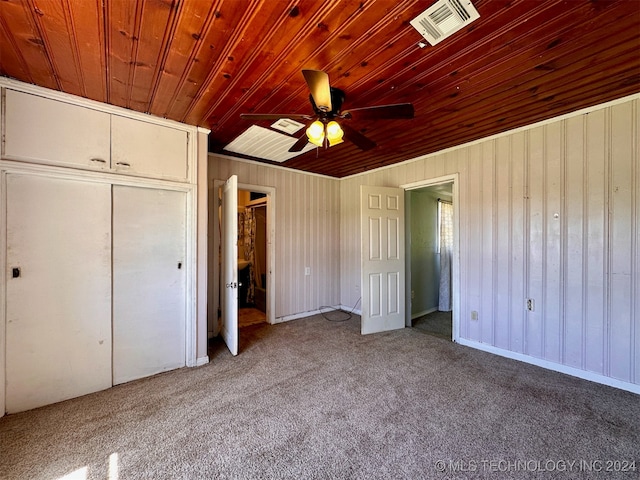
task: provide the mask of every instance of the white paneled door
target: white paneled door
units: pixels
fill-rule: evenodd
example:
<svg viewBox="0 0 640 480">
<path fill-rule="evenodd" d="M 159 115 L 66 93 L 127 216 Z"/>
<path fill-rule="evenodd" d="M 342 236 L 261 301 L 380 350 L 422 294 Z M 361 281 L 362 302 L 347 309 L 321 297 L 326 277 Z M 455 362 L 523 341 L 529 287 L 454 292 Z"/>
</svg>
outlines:
<svg viewBox="0 0 640 480">
<path fill-rule="evenodd" d="M 6 332 L 6 410 L 11 413 L 30 409 L 111 387 L 111 185 L 33 175 L 6 174 L 7 211 Z"/>
<path fill-rule="evenodd" d="M 362 251 L 362 304 L 361 333 L 365 334 L 404 328 L 405 324 L 405 263 L 404 240 L 404 190 L 395 188 L 367 186 L 362 185 L 361 190 L 361 229 Z"/>
<path fill-rule="evenodd" d="M 222 187 L 222 270 L 221 289 L 223 293 L 222 298 L 222 323 L 221 334 L 232 355 L 238 355 L 238 267 L 237 261 L 238 251 L 237 188 L 237 175 L 232 175 Z"/>
<path fill-rule="evenodd" d="M 185 365 L 186 272 L 185 257 L 185 246 L 186 192 L 123 186 L 113 186 L 113 384 L 119 384 Z"/>
</svg>

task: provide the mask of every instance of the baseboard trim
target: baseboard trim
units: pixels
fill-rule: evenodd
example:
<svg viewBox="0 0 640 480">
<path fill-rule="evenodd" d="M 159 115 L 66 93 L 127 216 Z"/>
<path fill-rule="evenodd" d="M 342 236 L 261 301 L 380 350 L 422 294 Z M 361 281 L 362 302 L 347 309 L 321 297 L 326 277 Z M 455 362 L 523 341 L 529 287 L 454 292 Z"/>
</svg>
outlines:
<svg viewBox="0 0 640 480">
<path fill-rule="evenodd" d="M 425 310 L 421 312 L 414 314 L 412 314 L 411 319 L 413 320 L 422 316 L 438 311 L 438 307 L 433 307 L 433 308 Z"/>
<path fill-rule="evenodd" d="M 280 317 L 276 317 L 274 323 L 275 324 L 287 322 L 293 320 L 304 318 L 315 315 L 320 314 L 320 310 L 315 310 L 311 311 L 303 312 L 297 314 L 287 315 Z"/>
<path fill-rule="evenodd" d="M 281 323 L 302 318 L 311 317 L 309 316 L 319 315 L 324 312 L 326 313 L 329 310 L 321 309 L 323 310 L 318 309 L 318 310 L 307 311 L 296 314 L 288 315 L 280 317 L 276 317 L 274 324 Z M 350 306 L 338 305 L 338 306 L 329 307 L 345 311 L 346 312 L 361 315 L 361 310 L 351 310 L 354 308 Z"/>
<path fill-rule="evenodd" d="M 343 305 L 339 305 L 341 306 L 335 307 L 342 310 L 346 312 L 356 314 L 360 316 L 362 315 L 362 313 L 361 309 L 355 309 L 351 306 Z"/>
<path fill-rule="evenodd" d="M 514 352 L 497 347 L 462 338 L 458 338 L 456 343 L 479 350 L 538 366 L 546 369 L 555 371 L 586 380 L 591 381 L 634 393 L 640 395 L 640 385 L 634 384 L 596 373 L 587 371 L 572 367 Z"/>
<path fill-rule="evenodd" d="M 200 357 L 196 359 L 195 367 L 197 367 L 208 364 L 209 363 L 209 359 L 208 355 L 206 356 Z"/>
</svg>

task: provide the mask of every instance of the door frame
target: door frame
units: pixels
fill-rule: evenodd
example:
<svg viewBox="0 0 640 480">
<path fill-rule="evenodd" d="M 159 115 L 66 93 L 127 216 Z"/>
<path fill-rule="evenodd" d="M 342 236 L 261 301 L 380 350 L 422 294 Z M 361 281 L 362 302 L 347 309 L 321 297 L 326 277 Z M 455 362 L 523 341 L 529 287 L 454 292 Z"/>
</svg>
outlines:
<svg viewBox="0 0 640 480">
<path fill-rule="evenodd" d="M 454 239 L 452 266 L 452 341 L 458 343 L 460 336 L 460 324 L 459 320 L 460 304 L 460 255 L 459 220 L 460 216 L 459 207 L 460 203 L 459 196 L 459 173 L 450 174 L 401 185 L 400 188 L 404 189 L 405 193 L 411 190 L 418 190 L 427 187 L 431 187 L 443 184 L 452 183 Z M 405 266 L 406 278 L 405 300 L 407 307 L 405 313 L 405 325 L 410 327 L 412 322 L 411 315 L 411 271 L 410 224 L 412 223 L 405 218 L 405 254 L 406 268 Z M 411 211 L 410 207 L 405 209 L 405 215 L 410 215 Z"/>
<path fill-rule="evenodd" d="M 209 197 L 210 201 L 209 208 L 209 265 L 208 270 L 213 277 L 209 276 L 209 283 L 208 302 L 211 307 L 208 312 L 207 330 L 209 339 L 219 334 L 220 328 L 217 317 L 220 306 L 219 296 L 220 288 L 219 262 L 220 236 L 218 231 L 219 219 L 218 196 L 218 189 L 224 184 L 224 180 L 215 179 L 209 183 Z M 274 187 L 249 184 L 238 182 L 238 190 L 242 190 L 266 194 L 267 198 L 266 206 L 267 210 L 267 282 L 266 315 L 268 324 L 275 324 L 275 281 L 276 277 L 275 256 L 276 191 Z"/>
</svg>

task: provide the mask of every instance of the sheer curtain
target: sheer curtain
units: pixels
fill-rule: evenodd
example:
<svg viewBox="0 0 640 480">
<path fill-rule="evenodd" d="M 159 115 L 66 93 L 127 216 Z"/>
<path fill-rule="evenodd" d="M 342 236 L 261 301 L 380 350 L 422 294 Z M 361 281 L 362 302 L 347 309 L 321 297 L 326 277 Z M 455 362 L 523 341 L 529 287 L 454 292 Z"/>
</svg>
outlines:
<svg viewBox="0 0 640 480">
<path fill-rule="evenodd" d="M 453 245 L 453 207 L 451 203 L 446 202 L 439 200 L 439 224 L 440 236 L 439 240 L 440 244 L 440 276 L 439 299 L 439 311 L 452 311 L 451 281 L 452 273 L 451 268 Z"/>
</svg>

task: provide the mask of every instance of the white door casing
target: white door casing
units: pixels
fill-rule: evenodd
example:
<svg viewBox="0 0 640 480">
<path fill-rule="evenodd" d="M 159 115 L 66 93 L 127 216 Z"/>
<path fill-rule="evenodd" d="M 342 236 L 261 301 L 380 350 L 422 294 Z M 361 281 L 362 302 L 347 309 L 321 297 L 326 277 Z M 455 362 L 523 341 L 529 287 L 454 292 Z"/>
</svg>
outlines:
<svg viewBox="0 0 640 480">
<path fill-rule="evenodd" d="M 7 205 L 6 332 L 6 410 L 11 414 L 108 388 L 111 384 L 111 189 L 108 184 L 24 174 L 6 174 Z"/>
<path fill-rule="evenodd" d="M 238 240 L 237 197 L 237 175 L 232 175 L 225 183 L 222 188 L 222 272 L 221 289 L 223 293 L 221 309 L 222 313 L 222 323 L 221 334 L 232 355 L 238 355 L 238 254 L 237 250 Z"/>
<path fill-rule="evenodd" d="M 404 190 L 396 188 L 367 186 L 361 185 L 361 243 L 362 259 L 361 266 L 362 304 L 361 333 L 365 334 L 404 328 L 405 324 L 405 293 Z"/>
<path fill-rule="evenodd" d="M 459 320 L 460 302 L 460 267 L 459 208 L 460 203 L 459 196 L 459 174 L 455 173 L 442 176 L 401 185 L 400 187 L 406 191 L 432 187 L 448 183 L 452 183 L 453 219 L 454 228 L 453 233 L 452 275 L 451 287 L 452 289 L 452 340 L 459 343 L 460 337 L 460 324 Z M 411 312 L 409 308 L 406 313 L 407 321 L 407 325 L 411 325 Z"/>
<path fill-rule="evenodd" d="M 113 384 L 119 384 L 185 365 L 186 301 L 185 227 L 186 213 L 186 192 L 115 185 L 113 192 Z"/>
</svg>

